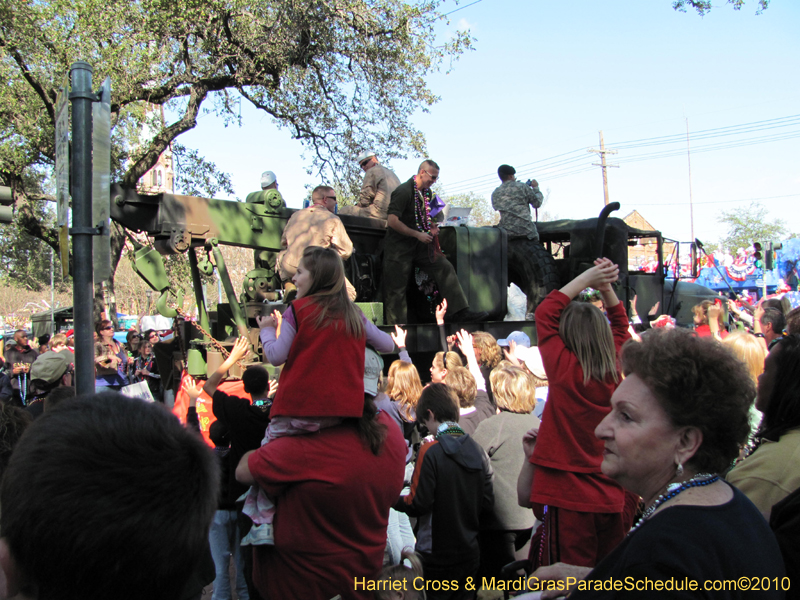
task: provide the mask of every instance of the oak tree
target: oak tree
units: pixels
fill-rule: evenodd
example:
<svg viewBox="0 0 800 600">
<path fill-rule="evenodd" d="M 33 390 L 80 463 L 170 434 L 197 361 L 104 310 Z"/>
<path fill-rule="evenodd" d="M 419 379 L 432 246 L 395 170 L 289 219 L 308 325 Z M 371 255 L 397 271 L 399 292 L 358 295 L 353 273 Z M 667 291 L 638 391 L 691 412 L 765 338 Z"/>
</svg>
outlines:
<svg viewBox="0 0 800 600">
<path fill-rule="evenodd" d="M 388 159 L 424 153 L 425 136 L 410 123 L 413 112 L 426 109 L 438 99 L 426 85 L 426 77 L 472 46 L 469 34 L 460 31 L 444 43 L 439 41 L 436 28 L 443 16 L 436 10 L 442 0 L 262 0 L 169 0 L 41 0 L 5 0 L 0 7 L 0 127 L 0 184 L 13 187 L 16 220 L 22 228 L 57 248 L 56 232 L 37 219 L 36 205 L 49 197 L 40 186 L 26 184 L 32 173 L 51 174 L 54 162 L 54 122 L 57 91 L 71 63 L 82 59 L 93 65 L 96 84 L 109 75 L 112 88 L 112 162 L 115 178 L 132 187 L 178 137 L 196 126 L 199 115 L 212 112 L 230 123 L 240 121 L 239 102 L 250 102 L 305 145 L 309 167 L 343 183 L 359 175 L 351 157 L 369 147 Z M 225 187 L 225 176 L 191 150 L 182 150 L 185 163 L 191 165 L 184 189 L 197 193 L 205 190 L 204 181 Z M 112 259 L 115 267 L 123 249 L 123 233 L 115 226 L 112 238 Z M 153 117 L 152 107 L 163 107 L 168 118 L 164 123 Z M 145 140 L 140 135 L 145 124 L 151 133 Z"/>
</svg>

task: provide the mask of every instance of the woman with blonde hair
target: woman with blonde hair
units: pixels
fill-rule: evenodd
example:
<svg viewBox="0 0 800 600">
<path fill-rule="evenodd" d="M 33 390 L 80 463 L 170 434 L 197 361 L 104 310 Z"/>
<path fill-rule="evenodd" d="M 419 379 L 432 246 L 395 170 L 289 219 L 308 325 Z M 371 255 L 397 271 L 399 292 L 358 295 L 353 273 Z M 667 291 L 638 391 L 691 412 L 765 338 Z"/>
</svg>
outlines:
<svg viewBox="0 0 800 600">
<path fill-rule="evenodd" d="M 764 364 L 767 354 L 766 350 L 757 338 L 751 334 L 746 332 L 731 332 L 725 339 L 723 343 L 727 345 L 737 358 L 744 362 L 747 367 L 750 376 L 754 383 L 757 383 L 758 377 L 764 370 Z"/>
<path fill-rule="evenodd" d="M 532 511 L 519 505 L 516 498 L 518 476 L 525 460 L 520 441 L 528 430 L 539 426 L 539 419 L 532 414 L 535 404 L 535 392 L 536 384 L 532 375 L 523 369 L 504 361 L 491 372 L 490 381 L 500 413 L 481 422 L 471 437 L 488 453 L 494 473 L 494 485 L 495 501 L 492 514 L 487 520 L 479 535 L 479 543 L 481 550 L 481 563 L 479 577 L 499 577 L 501 568 L 507 563 L 527 558 L 534 518 Z"/>
<path fill-rule="evenodd" d="M 759 377 L 764 371 L 765 361 L 767 355 L 767 350 L 758 338 L 748 332 L 732 332 L 721 342 L 732 351 L 734 355 L 746 365 L 748 374 L 756 385 Z M 743 451 L 746 455 L 752 450 L 754 441 L 753 436 L 757 430 L 762 419 L 762 413 L 753 404 L 750 409 L 751 437 L 747 446 Z"/>
</svg>

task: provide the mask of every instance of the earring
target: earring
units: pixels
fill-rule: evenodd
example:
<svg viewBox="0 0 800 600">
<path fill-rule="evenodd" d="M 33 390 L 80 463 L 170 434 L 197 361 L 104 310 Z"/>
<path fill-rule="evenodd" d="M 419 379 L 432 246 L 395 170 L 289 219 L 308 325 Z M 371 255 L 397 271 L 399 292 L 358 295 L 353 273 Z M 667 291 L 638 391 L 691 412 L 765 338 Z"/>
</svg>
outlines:
<svg viewBox="0 0 800 600">
<path fill-rule="evenodd" d="M 680 477 L 683 476 L 684 472 L 684 468 L 682 464 L 678 462 L 676 469 L 676 476 Z"/>
</svg>

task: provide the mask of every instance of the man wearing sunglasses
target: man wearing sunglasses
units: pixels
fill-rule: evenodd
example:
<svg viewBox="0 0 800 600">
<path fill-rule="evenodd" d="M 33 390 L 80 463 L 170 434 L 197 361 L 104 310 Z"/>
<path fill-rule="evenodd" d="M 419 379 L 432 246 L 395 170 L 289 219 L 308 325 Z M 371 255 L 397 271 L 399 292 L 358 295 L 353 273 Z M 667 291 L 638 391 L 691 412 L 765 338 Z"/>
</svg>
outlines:
<svg viewBox="0 0 800 600">
<path fill-rule="evenodd" d="M 29 373 L 31 366 L 38 357 L 37 351 L 30 346 L 27 333 L 23 330 L 17 330 L 14 335 L 15 346 L 11 346 L 6 352 L 5 356 L 6 362 L 6 367 L 9 372 L 13 389 L 12 404 L 21 407 L 27 405 L 27 400 L 32 390 Z"/>
<path fill-rule="evenodd" d="M 291 301 L 296 293 L 295 285 L 290 281 L 295 274 L 301 258 L 306 247 L 312 246 L 329 247 L 335 250 L 344 261 L 352 254 L 353 245 L 339 217 L 334 213 L 337 205 L 336 191 L 331 187 L 320 184 L 312 192 L 312 205 L 293 214 L 284 228 L 281 243 L 282 249 L 277 258 L 277 267 L 285 292 L 284 301 Z M 355 290 L 348 280 L 347 287 L 350 298 L 354 301 L 356 294 Z"/>
<path fill-rule="evenodd" d="M 363 181 L 359 200 L 355 206 L 340 207 L 339 214 L 361 216 L 386 221 L 388 208 L 392 192 L 400 185 L 400 181 L 394 172 L 380 164 L 374 152 L 368 151 L 358 156 L 357 161 L 361 169 L 366 173 Z"/>
<path fill-rule="evenodd" d="M 479 322 L 488 319 L 488 313 L 470 311 L 467 299 L 458 280 L 455 270 L 438 247 L 438 225 L 431 216 L 432 203 L 434 196 L 430 189 L 439 176 L 439 166 L 434 161 L 427 159 L 421 163 L 417 175 L 397 187 L 392 194 L 388 214 L 383 266 L 384 272 L 384 317 L 387 324 L 407 324 L 407 303 L 406 292 L 413 267 L 419 267 L 435 280 L 447 306 L 446 319 L 453 322 Z"/>
</svg>

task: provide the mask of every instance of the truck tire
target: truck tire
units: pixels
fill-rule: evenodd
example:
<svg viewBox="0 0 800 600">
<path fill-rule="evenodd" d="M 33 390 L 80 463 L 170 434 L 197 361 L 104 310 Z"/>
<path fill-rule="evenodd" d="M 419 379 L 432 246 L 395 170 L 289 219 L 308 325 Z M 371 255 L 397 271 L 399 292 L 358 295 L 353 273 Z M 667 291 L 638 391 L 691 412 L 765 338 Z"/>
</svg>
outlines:
<svg viewBox="0 0 800 600">
<path fill-rule="evenodd" d="M 508 241 L 507 251 L 508 263 L 508 281 L 514 283 L 527 295 L 527 315 L 532 315 L 540 302 L 553 290 L 559 288 L 559 279 L 556 265 L 554 259 L 540 242 L 526 239 L 514 239 Z"/>
</svg>

